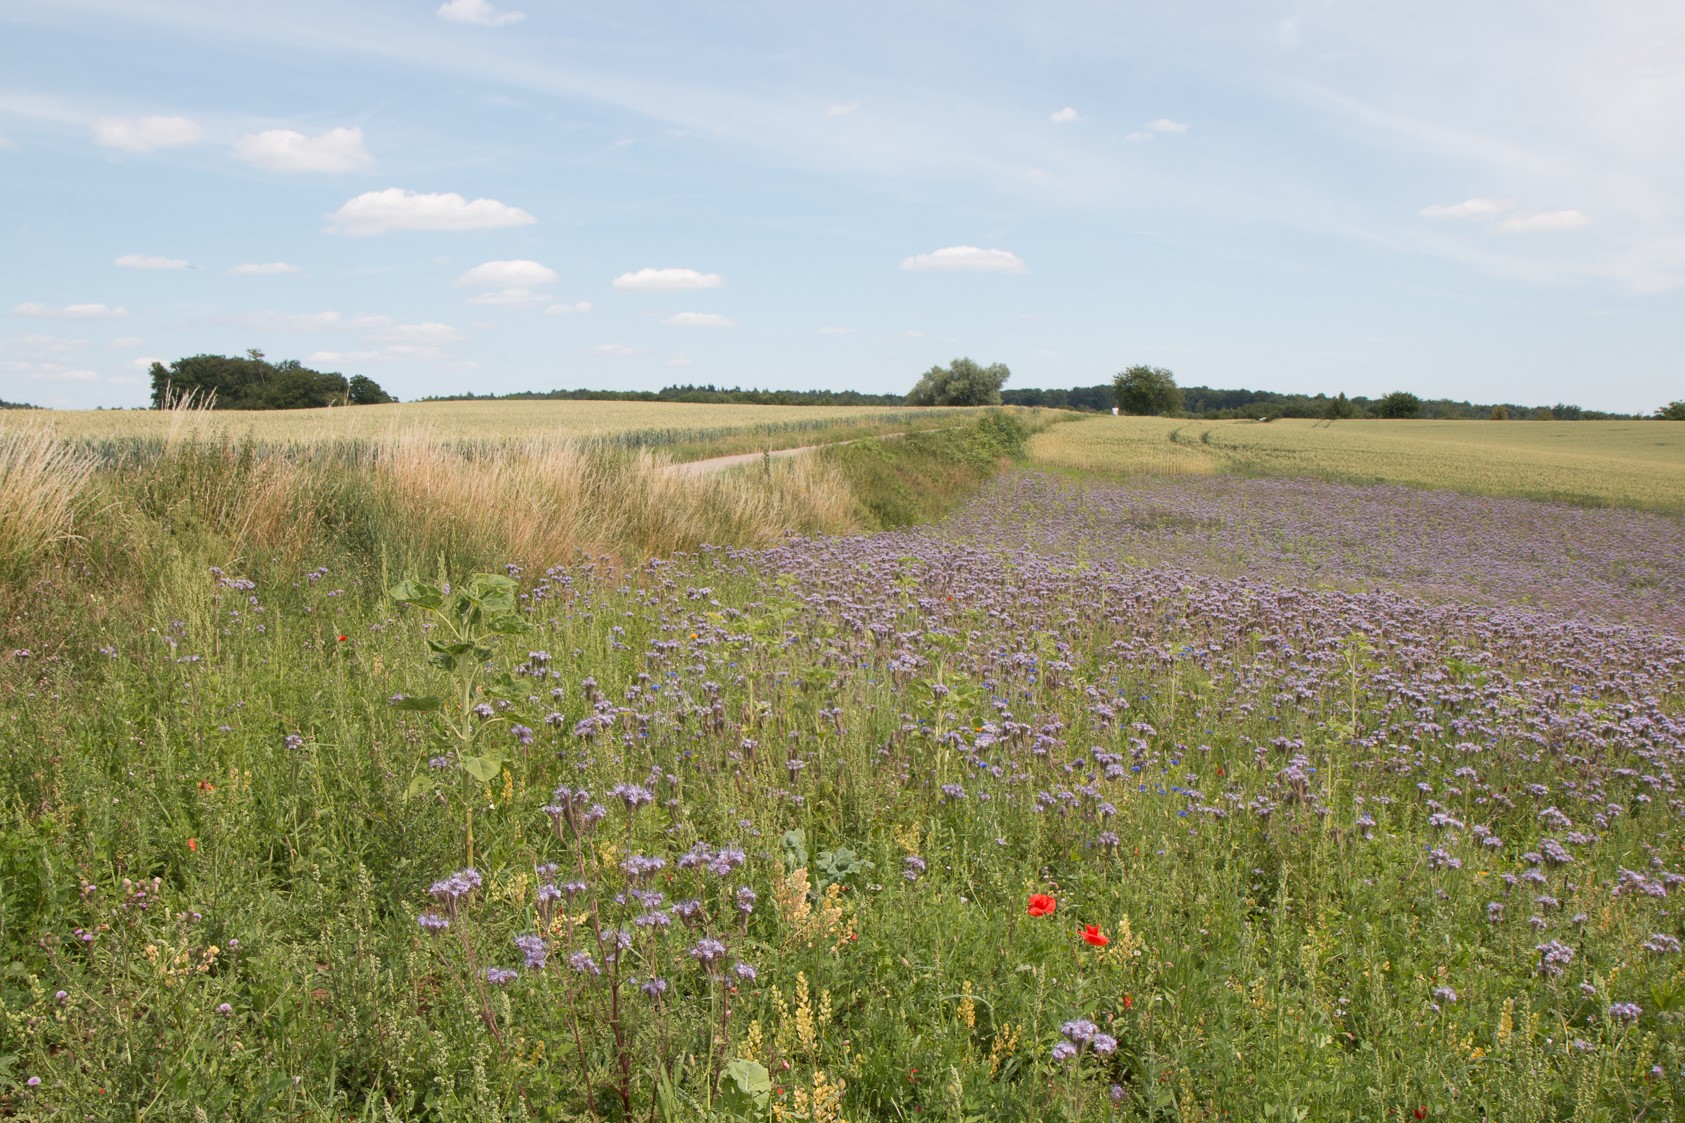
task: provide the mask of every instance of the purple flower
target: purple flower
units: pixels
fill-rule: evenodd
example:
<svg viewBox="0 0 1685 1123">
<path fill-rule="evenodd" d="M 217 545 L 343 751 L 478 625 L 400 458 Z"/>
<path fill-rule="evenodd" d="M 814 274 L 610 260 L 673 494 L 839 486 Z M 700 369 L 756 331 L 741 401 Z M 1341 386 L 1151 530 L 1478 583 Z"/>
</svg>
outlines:
<svg viewBox="0 0 1685 1123">
<path fill-rule="evenodd" d="M 1052 1047 L 1051 1054 L 1052 1060 L 1058 1063 L 1062 1063 L 1075 1057 L 1078 1051 L 1077 1047 L 1069 1041 L 1061 1040 Z"/>
<path fill-rule="evenodd" d="M 232 1007 L 229 1003 L 225 1002 L 216 1007 L 216 1012 L 225 1018 L 231 1017 L 233 1011 Z"/>
<path fill-rule="evenodd" d="M 1089 1019 L 1076 1019 L 1066 1022 L 1061 1028 L 1061 1033 L 1075 1043 L 1084 1044 L 1092 1041 L 1098 1031 L 1097 1025 Z"/>
<path fill-rule="evenodd" d="M 704 967 L 710 968 L 727 954 L 727 949 L 724 943 L 711 937 L 704 937 L 698 941 L 696 945 L 689 950 L 688 954 Z"/>
<path fill-rule="evenodd" d="M 657 1000 L 668 990 L 668 982 L 660 977 L 653 977 L 641 983 L 637 983 L 639 989 L 652 1000 Z"/>
<path fill-rule="evenodd" d="M 638 785 L 630 785 L 622 783 L 616 785 L 608 791 L 609 796 L 619 798 L 624 802 L 628 810 L 634 810 L 653 801 L 654 795 L 650 790 Z"/>
<path fill-rule="evenodd" d="M 1091 1047 L 1096 1054 L 1108 1057 L 1116 1051 L 1118 1044 L 1115 1038 L 1103 1033 L 1096 1033 L 1091 1042 Z"/>
<path fill-rule="evenodd" d="M 524 934 L 514 938 L 514 945 L 523 953 L 527 967 L 533 969 L 545 969 L 549 948 L 544 938 L 536 934 Z"/>
<path fill-rule="evenodd" d="M 737 910 L 745 916 L 751 913 L 757 900 L 757 895 L 753 889 L 747 886 L 738 887 L 735 896 Z"/>
<path fill-rule="evenodd" d="M 449 929 L 450 922 L 448 918 L 432 912 L 425 912 L 418 917 L 418 923 L 424 930 L 434 933 L 439 933 Z"/>
<path fill-rule="evenodd" d="M 638 855 L 633 855 L 620 863 L 620 868 L 631 878 L 639 878 L 660 871 L 666 867 L 666 861 L 659 857 L 653 857 Z"/>
<path fill-rule="evenodd" d="M 923 874 L 928 866 L 922 857 L 914 855 L 905 857 L 903 874 L 904 878 L 910 882 L 916 882 Z"/>
<path fill-rule="evenodd" d="M 501 986 L 513 981 L 518 977 L 518 972 L 513 969 L 492 966 L 484 969 L 483 976 L 486 982 L 494 986 Z"/>
<path fill-rule="evenodd" d="M 1609 1008 L 1608 1014 L 1612 1018 L 1619 1021 L 1636 1022 L 1643 1012 L 1641 1007 L 1633 1003 L 1614 1003 Z"/>
<path fill-rule="evenodd" d="M 534 740 L 534 733 L 532 729 L 522 724 L 515 724 L 510 727 L 510 734 L 523 746 L 531 745 Z"/>
<path fill-rule="evenodd" d="M 569 967 L 578 974 L 601 975 L 601 969 L 589 953 L 581 951 L 570 954 L 568 961 Z"/>
<path fill-rule="evenodd" d="M 753 981 L 758 977 L 758 973 L 752 965 L 741 962 L 734 964 L 733 971 L 739 978 L 746 981 Z"/>
</svg>

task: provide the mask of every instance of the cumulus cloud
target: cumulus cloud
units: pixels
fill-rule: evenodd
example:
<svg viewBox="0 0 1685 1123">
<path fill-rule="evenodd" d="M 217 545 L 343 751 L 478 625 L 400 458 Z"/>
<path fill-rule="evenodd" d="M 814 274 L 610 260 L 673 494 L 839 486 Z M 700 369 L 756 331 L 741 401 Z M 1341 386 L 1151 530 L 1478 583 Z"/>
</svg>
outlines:
<svg viewBox="0 0 1685 1123">
<path fill-rule="evenodd" d="M 1070 106 L 1066 106 L 1056 111 L 1050 115 L 1050 120 L 1054 123 L 1068 123 L 1077 120 L 1079 115 L 1076 109 Z"/>
<path fill-rule="evenodd" d="M 264 311 L 241 317 L 239 321 L 242 325 L 264 331 L 304 332 L 325 330 L 341 326 L 345 319 L 339 312 L 330 310 L 317 313 L 296 314 L 273 311 Z"/>
<path fill-rule="evenodd" d="M 547 315 L 563 315 L 584 313 L 591 310 L 592 304 L 588 301 L 581 301 L 574 303 L 560 303 L 552 304 L 544 310 Z"/>
<path fill-rule="evenodd" d="M 615 343 L 603 343 L 594 348 L 595 353 L 608 356 L 627 356 L 635 353 L 635 348 L 627 345 Z"/>
<path fill-rule="evenodd" d="M 139 337 L 124 336 L 113 339 L 110 346 L 116 348 L 127 349 L 142 346 L 145 341 Z"/>
<path fill-rule="evenodd" d="M 863 107 L 861 101 L 852 101 L 846 103 L 831 105 L 825 111 L 828 117 L 836 118 L 851 115 Z"/>
<path fill-rule="evenodd" d="M 374 161 L 363 145 L 363 131 L 359 128 L 338 127 L 315 136 L 288 129 L 268 130 L 245 136 L 235 143 L 233 150 L 236 157 L 253 165 L 274 171 L 293 172 L 346 172 L 370 167 Z"/>
<path fill-rule="evenodd" d="M 160 363 L 167 364 L 167 360 L 160 357 L 152 356 L 145 356 L 132 359 L 128 361 L 127 366 L 139 370 L 149 370 L 153 363 Z"/>
<path fill-rule="evenodd" d="M 251 263 L 237 265 L 229 270 L 230 275 L 275 275 L 296 273 L 303 272 L 302 267 L 284 262 L 272 262 L 268 263 Z"/>
<path fill-rule="evenodd" d="M 1146 142 L 1154 139 L 1154 133 L 1137 130 L 1126 134 L 1124 140 L 1132 142 Z"/>
<path fill-rule="evenodd" d="M 669 291 L 717 288 L 724 284 L 721 274 L 703 273 L 689 268 L 645 268 L 637 271 L 625 273 L 615 277 L 612 283 L 613 287 L 625 291 Z"/>
<path fill-rule="evenodd" d="M 513 288 L 484 292 L 471 297 L 468 304 L 513 307 L 530 307 L 550 301 L 552 297 L 548 294 L 534 292 L 530 289 Z"/>
<path fill-rule="evenodd" d="M 456 281 L 457 285 L 489 289 L 530 288 L 534 286 L 556 282 L 558 278 L 553 270 L 535 261 L 522 259 L 485 262 L 466 271 Z"/>
<path fill-rule="evenodd" d="M 734 321 L 723 315 L 688 311 L 674 314 L 663 319 L 660 323 L 670 326 L 686 326 L 727 327 L 736 325 Z"/>
<path fill-rule="evenodd" d="M 681 352 L 664 361 L 664 365 L 675 367 L 682 367 L 690 365 L 691 361 L 689 357 Z"/>
<path fill-rule="evenodd" d="M 1545 212 L 1511 218 L 1500 223 L 1499 228 L 1506 231 L 1517 232 L 1545 232 L 1580 228 L 1592 222 L 1591 216 L 1576 210 L 1563 210 L 1554 212 Z"/>
<path fill-rule="evenodd" d="M 120 306 L 108 306 L 103 303 L 74 304 L 56 307 L 36 302 L 28 302 L 15 305 L 10 310 L 13 315 L 37 318 L 68 319 L 104 319 L 128 316 L 127 310 Z"/>
<path fill-rule="evenodd" d="M 145 380 L 130 376 L 124 375 L 115 375 L 106 379 L 107 383 L 111 384 L 126 385 L 145 385 Z"/>
<path fill-rule="evenodd" d="M 53 336 L 29 334 L 18 338 L 17 343 L 25 350 L 55 352 L 60 353 L 83 349 L 88 346 L 88 341 L 80 339 L 67 339 Z"/>
<path fill-rule="evenodd" d="M 900 269 L 915 271 L 957 271 L 1024 272 L 1026 267 L 1023 261 L 1013 252 L 993 248 L 987 249 L 971 246 L 952 246 L 908 257 L 902 260 Z"/>
<path fill-rule="evenodd" d="M 203 137 L 203 128 L 188 118 L 177 116 L 147 116 L 138 118 L 104 117 L 95 119 L 92 124 L 95 142 L 102 146 L 131 152 L 144 153 L 163 148 L 183 146 L 199 142 Z"/>
<path fill-rule="evenodd" d="M 509 10 L 500 12 L 487 0 L 448 0 L 437 9 L 436 16 L 447 21 L 490 27 L 498 27 L 521 21 L 526 17 L 524 12 Z"/>
<path fill-rule="evenodd" d="M 114 259 L 117 266 L 128 268 L 156 270 L 175 270 L 189 268 L 189 262 L 184 259 L 176 259 L 153 255 L 127 254 Z"/>
<path fill-rule="evenodd" d="M 470 201 L 455 193 L 418 193 L 397 187 L 366 192 L 351 199 L 329 217 L 329 230 L 349 236 L 375 235 L 400 230 L 458 231 L 502 228 L 531 224 L 538 220 L 522 209 L 488 198 L 480 198 Z"/>
<path fill-rule="evenodd" d="M 1431 205 L 1422 209 L 1419 213 L 1422 217 L 1459 219 L 1464 218 L 1488 218 L 1509 209 L 1513 204 L 1509 200 L 1475 197 L 1456 204 L 1440 205 Z"/>
<path fill-rule="evenodd" d="M 99 373 L 90 370 L 76 369 L 66 369 L 46 363 L 30 373 L 29 377 L 35 380 L 48 381 L 94 381 L 99 379 Z"/>
<path fill-rule="evenodd" d="M 1147 123 L 1144 127 L 1148 131 L 1158 133 L 1170 133 L 1179 134 L 1188 132 L 1190 128 L 1189 124 L 1166 118 L 1160 118 Z"/>
</svg>

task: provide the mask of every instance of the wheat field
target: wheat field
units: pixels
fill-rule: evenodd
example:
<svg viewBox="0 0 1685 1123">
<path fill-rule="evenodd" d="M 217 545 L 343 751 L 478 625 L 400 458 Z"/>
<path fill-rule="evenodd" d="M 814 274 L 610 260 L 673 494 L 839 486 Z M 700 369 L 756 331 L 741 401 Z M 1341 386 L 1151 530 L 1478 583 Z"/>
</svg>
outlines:
<svg viewBox="0 0 1685 1123">
<path fill-rule="evenodd" d="M 1349 420 L 1336 422 L 1284 419 L 1270 422 L 1103 416 L 1045 430 L 1031 441 L 1032 457 L 1052 466 L 1090 471 L 1168 475 L 1248 474 L 1306 476 L 1353 481 L 1382 481 L 1471 492 L 1685 512 L 1685 426 L 1651 421 L 1510 422 Z"/>
<path fill-rule="evenodd" d="M 46 425 L 62 438 L 90 441 L 218 436 L 238 440 L 250 437 L 261 442 L 309 443 L 378 438 L 419 429 L 449 439 L 610 438 L 633 434 L 670 437 L 640 443 L 673 444 L 736 431 L 793 432 L 844 425 L 896 425 L 948 411 L 920 410 L 915 414 L 903 407 L 843 407 L 596 401 L 443 401 L 279 411 L 192 410 L 26 411 L 0 416 L 0 429 Z"/>
</svg>

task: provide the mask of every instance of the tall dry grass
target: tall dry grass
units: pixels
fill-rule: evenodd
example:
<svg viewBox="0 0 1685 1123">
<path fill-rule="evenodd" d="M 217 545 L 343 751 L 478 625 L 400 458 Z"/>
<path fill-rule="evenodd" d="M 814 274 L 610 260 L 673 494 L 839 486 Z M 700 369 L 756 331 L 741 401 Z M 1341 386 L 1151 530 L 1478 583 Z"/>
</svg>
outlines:
<svg viewBox="0 0 1685 1123">
<path fill-rule="evenodd" d="M 55 544 L 74 537 L 88 488 L 97 466 L 93 455 L 60 442 L 49 428 L 34 426 L 0 432 L 0 569 L 16 575 Z"/>
<path fill-rule="evenodd" d="M 788 530 L 837 530 L 851 525 L 852 498 L 845 480 L 831 468 L 801 457 L 747 470 L 699 477 L 671 471 L 668 459 L 651 451 L 615 452 L 563 440 L 538 438 L 467 450 L 436 436 L 414 433 L 380 442 L 368 468 L 371 497 L 393 539 L 406 541 L 417 551 L 467 552 L 533 563 L 563 560 L 579 549 L 634 555 L 664 553 L 705 543 L 748 544 L 766 541 Z"/>
</svg>

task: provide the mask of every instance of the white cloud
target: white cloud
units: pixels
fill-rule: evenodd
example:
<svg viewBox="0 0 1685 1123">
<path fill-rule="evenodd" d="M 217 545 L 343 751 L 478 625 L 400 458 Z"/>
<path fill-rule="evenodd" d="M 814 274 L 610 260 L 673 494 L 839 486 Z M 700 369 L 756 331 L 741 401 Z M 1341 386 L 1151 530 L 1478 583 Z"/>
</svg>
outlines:
<svg viewBox="0 0 1685 1123">
<path fill-rule="evenodd" d="M 518 11 L 498 11 L 486 0 L 448 0 L 437 9 L 437 17 L 448 21 L 490 27 L 497 27 L 521 21 L 525 18 L 525 13 Z"/>
<path fill-rule="evenodd" d="M 1422 217 L 1435 218 L 1487 218 L 1509 209 L 1513 204 L 1508 200 L 1475 197 L 1456 204 L 1442 205 L 1431 205 L 1422 209 L 1419 213 Z"/>
<path fill-rule="evenodd" d="M 140 357 L 129 360 L 126 365 L 134 369 L 143 370 L 150 370 L 152 363 L 165 363 L 167 366 L 167 360 L 160 357 L 152 356 Z"/>
<path fill-rule="evenodd" d="M 551 295 L 543 293 L 536 293 L 529 289 L 519 288 L 511 288 L 491 291 L 478 294 L 469 299 L 469 304 L 514 307 L 530 307 L 548 302 L 553 299 Z"/>
<path fill-rule="evenodd" d="M 1068 123 L 1077 120 L 1079 115 L 1076 109 L 1070 106 L 1066 106 L 1051 114 L 1049 119 L 1054 123 Z"/>
<path fill-rule="evenodd" d="M 1146 130 L 1157 133 L 1172 133 L 1179 134 L 1188 132 L 1190 128 L 1189 124 L 1166 118 L 1161 118 L 1150 122 L 1143 126 Z"/>
<path fill-rule="evenodd" d="M 20 150 L 18 145 L 2 135 L 0 135 L 0 151 L 16 152 Z"/>
<path fill-rule="evenodd" d="M 142 385 L 146 384 L 145 380 L 125 375 L 115 375 L 106 379 L 107 383 L 111 384 L 126 385 Z"/>
<path fill-rule="evenodd" d="M 104 319 L 128 316 L 127 310 L 120 306 L 113 307 L 100 303 L 77 304 L 55 307 L 36 302 L 27 302 L 13 306 L 10 311 L 14 315 L 38 318 L 67 319 Z"/>
<path fill-rule="evenodd" d="M 854 334 L 858 329 L 849 327 L 835 326 L 827 326 L 819 329 L 819 334 L 826 335 L 839 335 Z"/>
<path fill-rule="evenodd" d="M 925 335 L 924 331 L 916 329 L 907 329 L 898 334 L 898 338 L 905 338 L 910 339 L 921 338 Z"/>
<path fill-rule="evenodd" d="M 455 281 L 458 285 L 488 289 L 526 288 L 555 282 L 558 278 L 553 270 L 535 261 L 521 259 L 485 262 L 466 271 Z"/>
<path fill-rule="evenodd" d="M 184 259 L 173 259 L 155 255 L 127 254 L 115 259 L 114 264 L 127 268 L 155 270 L 176 270 L 189 268 L 189 262 Z"/>
<path fill-rule="evenodd" d="M 151 152 L 155 149 L 182 146 L 199 142 L 203 137 L 203 128 L 192 120 L 177 116 L 148 116 L 139 118 L 104 117 L 95 119 L 92 124 L 95 142 L 101 146 L 139 153 Z"/>
<path fill-rule="evenodd" d="M 723 327 L 735 326 L 735 321 L 723 315 L 688 311 L 674 314 L 663 319 L 660 323 L 670 326 L 690 326 Z"/>
<path fill-rule="evenodd" d="M 79 339 L 67 339 L 51 336 L 30 334 L 19 337 L 17 341 L 23 348 L 34 351 L 65 352 L 83 349 L 88 346 L 88 341 Z"/>
<path fill-rule="evenodd" d="M 1513 232 L 1540 232 L 1573 229 L 1590 224 L 1592 220 L 1590 216 L 1577 210 L 1564 210 L 1513 217 L 1498 224 L 1500 229 Z"/>
<path fill-rule="evenodd" d="M 363 193 L 353 198 L 330 216 L 330 230 L 350 236 L 374 235 L 399 230 L 459 231 L 502 228 L 530 224 L 538 221 L 525 211 L 493 199 L 481 198 L 470 201 L 455 193 L 424 194 L 398 188 Z"/>
<path fill-rule="evenodd" d="M 344 318 L 339 312 L 330 310 L 311 314 L 299 314 L 265 311 L 241 317 L 239 321 L 243 326 L 266 331 L 299 332 L 319 331 L 338 327 L 343 324 Z"/>
<path fill-rule="evenodd" d="M 1024 272 L 1027 266 L 1014 252 L 997 249 L 987 249 L 971 246 L 952 246 L 928 253 L 918 254 L 903 259 L 899 268 L 914 271 L 959 271 Z"/>
<path fill-rule="evenodd" d="M 293 172 L 346 172 L 370 167 L 375 162 L 363 145 L 363 131 L 359 128 L 338 127 L 315 136 L 288 129 L 268 130 L 245 136 L 235 143 L 232 153 L 238 158 L 253 165 L 274 171 Z"/>
<path fill-rule="evenodd" d="M 678 353 L 665 361 L 664 365 L 672 367 L 682 367 L 689 366 L 691 362 L 690 358 L 686 355 L 682 353 Z"/>
<path fill-rule="evenodd" d="M 145 341 L 139 337 L 124 336 L 113 339 L 110 346 L 114 348 L 120 348 L 127 349 L 142 346 Z"/>
<path fill-rule="evenodd" d="M 669 291 L 717 288 L 724 284 L 721 274 L 706 274 L 688 268 L 645 268 L 637 271 L 625 273 L 615 277 L 612 283 L 613 287 L 625 291 Z"/>
<path fill-rule="evenodd" d="M 100 377 L 99 373 L 89 370 L 70 370 L 48 366 L 40 369 L 30 375 L 31 379 L 45 381 L 97 381 Z"/>
<path fill-rule="evenodd" d="M 268 263 L 251 263 L 237 265 L 229 270 L 230 275 L 274 275 L 298 273 L 303 271 L 302 267 L 284 262 L 272 262 Z"/>
<path fill-rule="evenodd" d="M 456 341 L 465 338 L 464 333 L 447 324 L 435 321 L 415 323 L 401 323 L 384 316 L 364 316 L 352 321 L 350 326 L 364 330 L 364 338 L 378 342 L 401 343 L 435 343 Z"/>
<path fill-rule="evenodd" d="M 861 109 L 863 103 L 859 101 L 852 101 L 847 103 L 835 104 L 827 107 L 825 112 L 828 117 L 837 118 L 851 115 Z"/>
<path fill-rule="evenodd" d="M 1155 138 L 1153 133 L 1138 130 L 1127 133 L 1124 139 L 1131 142 L 1144 142 L 1151 141 Z"/>
<path fill-rule="evenodd" d="M 328 351 L 324 350 L 311 353 L 305 361 L 312 366 L 321 365 L 343 365 L 351 363 L 383 361 L 387 357 L 383 352 L 376 350 L 350 351 Z"/>
<path fill-rule="evenodd" d="M 563 303 L 552 304 L 544 310 L 546 315 L 563 315 L 583 313 L 590 311 L 592 307 L 591 301 L 581 301 L 573 304 Z"/>
<path fill-rule="evenodd" d="M 594 350 L 596 354 L 611 356 L 627 356 L 635 353 L 635 348 L 623 344 L 611 343 L 604 343 L 597 346 Z"/>
</svg>

